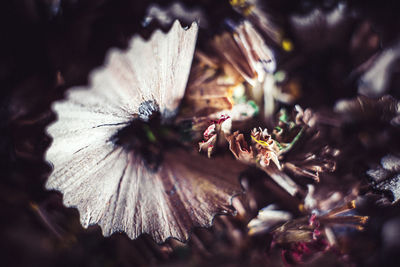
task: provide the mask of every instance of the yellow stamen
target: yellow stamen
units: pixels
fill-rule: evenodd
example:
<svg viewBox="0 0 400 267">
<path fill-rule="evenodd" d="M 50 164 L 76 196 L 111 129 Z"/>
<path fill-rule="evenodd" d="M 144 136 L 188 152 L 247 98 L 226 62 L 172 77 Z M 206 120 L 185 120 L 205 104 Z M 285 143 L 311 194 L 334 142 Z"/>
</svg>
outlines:
<svg viewBox="0 0 400 267">
<path fill-rule="evenodd" d="M 272 144 L 269 144 L 268 142 L 256 139 L 254 136 L 251 136 L 252 139 L 257 143 L 265 147 L 269 148 Z"/>
</svg>

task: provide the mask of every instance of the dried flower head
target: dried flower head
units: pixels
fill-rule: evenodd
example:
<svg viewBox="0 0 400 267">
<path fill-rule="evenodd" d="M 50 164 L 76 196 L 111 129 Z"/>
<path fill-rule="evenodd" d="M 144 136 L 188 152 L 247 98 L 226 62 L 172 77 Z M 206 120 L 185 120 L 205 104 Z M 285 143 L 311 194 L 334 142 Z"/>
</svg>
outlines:
<svg viewBox="0 0 400 267">
<path fill-rule="evenodd" d="M 260 210 L 256 218 L 253 219 L 248 223 L 249 235 L 258 235 L 266 232 L 272 234 L 272 246 L 282 250 L 283 261 L 294 263 L 305 263 L 311 258 L 317 256 L 316 252 L 339 248 L 340 244 L 337 242 L 337 238 L 343 233 L 343 229 L 347 228 L 350 229 L 363 230 L 368 218 L 367 216 L 354 215 L 354 210 L 356 206 L 355 198 L 358 192 L 352 192 L 345 196 L 341 192 L 333 191 L 328 194 L 315 194 L 315 186 L 309 185 L 308 193 L 304 200 L 304 204 L 300 205 L 300 209 L 303 214 L 295 219 L 293 214 L 287 211 L 277 209 L 277 205 L 270 205 Z"/>
<path fill-rule="evenodd" d="M 257 155 L 256 160 L 262 168 L 269 166 L 271 160 L 280 170 L 281 166 L 279 162 L 278 158 L 280 151 L 281 151 L 276 143 L 268 133 L 267 129 L 262 130 L 260 127 L 258 130 L 254 128 L 251 133 L 252 144 L 255 149 Z"/>
<path fill-rule="evenodd" d="M 207 153 L 208 158 L 210 158 L 212 154 L 215 150 L 219 140 L 221 143 L 221 139 L 225 139 L 227 135 L 229 135 L 231 130 L 232 122 L 231 117 L 222 115 L 220 119 L 211 122 L 211 123 L 203 133 L 204 141 L 200 142 L 199 145 L 199 151 L 206 151 Z"/>
<path fill-rule="evenodd" d="M 108 55 L 106 65 L 93 73 L 90 88 L 78 88 L 70 90 L 66 100 L 55 103 L 54 107 L 59 119 L 48 128 L 48 132 L 53 138 L 53 142 L 46 155 L 46 159 L 55 166 L 46 184 L 47 189 L 54 189 L 62 192 L 64 204 L 69 207 L 75 207 L 79 210 L 81 223 L 85 227 L 95 224 L 100 225 L 104 235 L 108 236 L 115 232 L 125 232 L 131 238 L 135 238 L 144 233 L 148 233 L 158 242 L 162 242 L 171 237 L 186 241 L 192 226 L 209 226 L 216 214 L 233 212 L 230 203 L 233 196 L 241 191 L 237 178 L 239 169 L 237 164 L 231 165 L 229 158 L 215 158 L 210 166 L 210 160 L 198 154 L 191 154 L 184 150 L 175 134 L 175 128 L 172 122 L 184 93 L 189 73 L 197 35 L 197 27 L 196 22 L 186 31 L 177 20 L 167 34 L 157 30 L 147 42 L 137 36 L 133 37 L 128 50 L 124 52 L 114 50 Z M 213 129 L 208 133 L 212 135 Z"/>
<path fill-rule="evenodd" d="M 238 130 L 231 135 L 227 137 L 227 139 L 229 143 L 229 148 L 235 157 L 237 159 L 247 164 L 253 164 L 254 162 L 254 156 L 252 147 L 248 145 L 244 138 L 244 135 L 239 133 Z"/>
<path fill-rule="evenodd" d="M 259 108 L 262 104 L 263 88 L 267 76 L 271 76 L 271 72 L 275 71 L 275 62 L 273 54 L 255 28 L 247 20 L 235 25 L 231 22 L 227 23 L 231 26 L 231 31 L 227 31 L 215 36 L 209 43 L 210 49 L 207 53 L 196 51 L 196 59 L 189 81 L 187 93 L 185 97 L 185 101 L 187 108 L 185 114 L 188 116 L 207 116 L 213 118 L 217 118 L 223 114 L 227 114 L 231 117 L 233 121 L 250 119 L 259 113 Z"/>
<path fill-rule="evenodd" d="M 278 125 L 274 130 L 275 137 L 281 145 L 282 149 L 286 152 L 283 168 L 294 175 L 304 177 L 310 178 L 318 182 L 320 173 L 336 171 L 336 158 L 341 154 L 339 150 L 329 146 L 318 126 L 318 115 L 309 109 L 304 110 L 299 106 L 295 106 L 294 113 L 288 114 L 284 109 L 280 113 Z M 291 152 L 288 151 L 293 148 L 294 144 L 298 144 L 296 150 Z"/>
</svg>

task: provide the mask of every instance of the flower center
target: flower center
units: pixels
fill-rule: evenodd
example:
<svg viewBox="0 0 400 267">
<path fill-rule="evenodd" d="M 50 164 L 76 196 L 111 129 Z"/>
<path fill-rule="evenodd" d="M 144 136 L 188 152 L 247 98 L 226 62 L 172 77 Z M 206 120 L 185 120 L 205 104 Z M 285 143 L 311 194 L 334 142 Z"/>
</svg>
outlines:
<svg viewBox="0 0 400 267">
<path fill-rule="evenodd" d="M 161 122 L 162 117 L 157 104 L 153 101 L 145 101 L 140 105 L 138 114 L 128 125 L 117 132 L 112 139 L 115 144 L 121 146 L 126 150 L 143 160 L 143 162 L 151 171 L 157 171 L 162 161 L 162 152 L 165 145 L 165 132 L 167 129 Z"/>
</svg>

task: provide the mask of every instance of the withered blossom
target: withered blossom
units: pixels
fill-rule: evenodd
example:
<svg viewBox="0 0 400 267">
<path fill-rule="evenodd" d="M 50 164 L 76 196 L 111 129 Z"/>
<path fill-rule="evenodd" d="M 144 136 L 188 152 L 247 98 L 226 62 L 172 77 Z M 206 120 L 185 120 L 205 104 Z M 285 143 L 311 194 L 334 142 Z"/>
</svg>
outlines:
<svg viewBox="0 0 400 267">
<path fill-rule="evenodd" d="M 185 106 L 183 114 L 189 117 L 195 117 L 207 116 L 215 119 L 222 115 L 228 114 L 234 121 L 242 121 L 250 119 L 260 113 L 262 118 L 267 121 L 271 121 L 279 103 L 291 104 L 299 95 L 299 89 L 297 85 L 290 82 L 286 84 L 281 84 L 284 72 L 280 71 L 275 74 L 276 68 L 275 54 L 254 26 L 249 21 L 245 20 L 239 23 L 227 22 L 231 29 L 213 37 L 209 44 L 210 49 L 206 52 L 196 51 L 196 60 L 192 69 L 185 98 Z"/>
<path fill-rule="evenodd" d="M 203 132 L 204 141 L 200 142 L 199 145 L 199 151 L 206 151 L 207 153 L 208 158 L 210 158 L 212 154 L 215 150 L 217 145 L 217 143 L 221 143 L 230 133 L 232 121 L 230 117 L 228 116 L 220 116 L 222 117 L 218 120 L 212 121 L 210 126 L 206 127 L 208 128 Z"/>
<path fill-rule="evenodd" d="M 69 91 L 66 100 L 55 103 L 54 109 L 59 119 L 46 130 L 53 138 L 53 142 L 46 154 L 46 159 L 55 167 L 47 181 L 46 188 L 62 191 L 64 204 L 69 207 L 75 207 L 79 210 L 81 224 L 85 227 L 96 224 L 100 225 L 104 235 L 108 236 L 115 232 L 125 232 L 131 239 L 147 232 L 157 242 L 162 242 L 171 237 L 184 241 L 188 238 L 190 230 L 195 226 L 210 226 L 215 214 L 233 212 L 230 198 L 242 191 L 237 179 L 241 167 L 237 164 L 231 165 L 232 161 L 228 158 L 214 158 L 211 166 L 208 159 L 196 153 L 192 154 L 184 149 L 178 140 L 173 122 L 180 102 L 184 94 L 193 55 L 197 34 L 197 26 L 195 22 L 185 31 L 177 20 L 167 34 L 157 30 L 148 41 L 136 36 L 132 39 L 128 50 L 123 52 L 115 50 L 108 54 L 106 65 L 91 74 L 91 88 L 76 88 Z"/>
<path fill-rule="evenodd" d="M 223 144 L 227 142 L 230 150 L 236 159 L 250 166 L 256 166 L 265 171 L 274 180 L 291 195 L 296 194 L 299 190 L 298 186 L 287 175 L 280 171 L 281 167 L 278 158 L 281 152 L 285 153 L 285 150 L 279 148 L 266 130 L 261 130 L 254 129 L 250 136 L 251 140 L 250 146 L 243 135 L 237 131 L 230 135 L 231 122 L 227 120 L 227 117 L 222 116 L 220 120 L 214 121 L 209 125 L 203 134 L 204 140 L 199 143 L 200 151 L 206 151 L 209 156 L 218 148 L 215 145 L 218 139 Z M 221 130 L 226 120 L 225 126 L 229 126 L 229 130 Z M 270 165 L 270 161 L 274 162 L 274 166 Z"/>
<path fill-rule="evenodd" d="M 251 133 L 251 145 L 249 145 L 245 139 L 243 134 L 237 131 L 227 137 L 227 142 L 228 140 L 230 150 L 237 159 L 245 163 L 254 165 L 259 164 L 263 168 L 269 166 L 271 159 L 277 167 L 281 169 L 278 157 L 279 149 L 275 143 L 275 142 L 268 133 L 267 129 L 262 130 L 261 128 L 258 129 L 254 128 Z"/>
<path fill-rule="evenodd" d="M 297 149 L 285 155 L 285 159 L 283 165 L 284 169 L 297 176 L 310 178 L 318 182 L 320 179 L 320 173 L 331 172 L 335 171 L 336 167 L 336 159 L 340 153 L 338 149 L 330 147 L 324 139 L 323 134 L 317 125 L 319 121 L 318 114 L 316 114 L 309 109 L 303 110 L 300 106 L 296 106 L 292 114 L 288 114 L 285 110 L 281 112 L 278 125 L 274 130 L 275 137 L 279 143 L 284 145 L 283 150 L 291 149 L 296 142 L 297 144 Z"/>
<path fill-rule="evenodd" d="M 363 230 L 365 225 L 368 220 L 368 216 L 361 216 L 352 214 L 356 206 L 356 198 L 359 191 L 353 191 L 348 194 L 326 187 L 316 195 L 314 186 L 309 185 L 308 192 L 303 204 L 298 207 L 303 215 L 294 219 L 289 211 L 280 210 L 274 205 L 268 206 L 259 211 L 257 217 L 251 220 L 248 225 L 250 235 L 258 235 L 266 232 L 272 234 L 272 246 L 281 249 L 285 260 L 295 263 L 305 263 L 309 259 L 317 256 L 316 252 L 340 249 L 340 245 L 337 241 L 337 237 L 341 235 L 343 228 L 347 228 L 359 230 Z M 327 189 L 330 194 L 325 194 Z"/>
<path fill-rule="evenodd" d="M 245 120 L 257 115 L 263 106 L 268 107 L 268 110 L 274 110 L 274 99 L 276 96 L 272 73 L 275 69 L 276 65 L 274 55 L 270 48 L 266 45 L 263 39 L 249 21 L 244 21 L 236 25 L 231 22 L 231 31 L 226 31 L 221 34 L 215 36 L 209 43 L 210 49 L 207 53 L 199 51 L 196 52 L 197 61 L 195 61 L 188 84 L 188 89 L 185 98 L 187 108 L 183 111 L 189 116 L 207 116 L 213 118 L 217 118 L 223 114 L 228 114 L 234 121 L 239 120 Z M 268 100 L 263 100 L 266 96 Z M 268 105 L 262 102 L 268 102 Z"/>
<path fill-rule="evenodd" d="M 247 164 L 252 164 L 254 161 L 254 155 L 252 147 L 248 145 L 244 138 L 244 137 L 245 136 L 237 131 L 231 135 L 227 137 L 227 139 L 229 143 L 229 148 L 235 157 L 237 159 Z"/>
<path fill-rule="evenodd" d="M 335 171 L 335 159 L 339 154 L 339 150 L 329 147 L 321 134 L 320 130 L 316 127 L 317 121 L 317 115 L 309 109 L 303 110 L 300 106 L 296 106 L 290 115 L 284 108 L 277 115 L 278 121 L 272 132 L 272 137 L 274 141 L 275 151 L 272 155 L 277 155 L 280 163 L 278 167 L 296 176 L 308 177 L 318 182 L 320 173 Z M 293 150 L 294 146 L 297 148 Z"/>
<path fill-rule="evenodd" d="M 252 144 L 255 149 L 256 153 L 256 160 L 262 168 L 268 167 L 271 161 L 281 170 L 281 166 L 278 158 L 282 150 L 278 147 L 277 143 L 268 133 L 267 129 L 262 130 L 261 128 L 258 129 L 254 128 L 251 133 Z"/>
<path fill-rule="evenodd" d="M 297 142 L 299 136 L 295 136 L 289 143 L 285 143 L 286 140 L 279 138 L 279 142 L 275 136 L 281 137 L 284 130 L 278 126 L 274 129 L 280 129 L 279 135 L 274 134 L 274 137 L 268 133 L 267 129 L 258 128 L 254 128 L 251 132 L 250 136 L 251 140 L 251 146 L 248 145 L 243 136 L 243 134 L 239 134 L 239 132 L 235 132 L 235 134 L 227 138 L 228 140 L 230 149 L 234 154 L 237 159 L 240 159 L 242 153 L 247 153 L 247 151 L 254 151 L 254 156 L 252 159 L 252 164 L 259 164 L 260 168 L 265 168 L 269 166 L 271 160 L 279 170 L 281 169 L 281 165 L 279 161 L 279 156 L 288 151 L 289 151 L 292 145 Z"/>
<path fill-rule="evenodd" d="M 257 140 L 253 135 L 250 146 L 246 140 L 245 141 L 244 135 L 236 131 L 235 133 L 227 137 L 227 142 L 228 140 L 230 150 L 236 158 L 238 160 L 248 165 L 257 167 L 265 172 L 280 186 L 288 192 L 292 196 L 296 194 L 301 190 L 297 184 L 286 174 L 280 170 L 281 166 L 275 150 L 274 140 L 270 139 L 269 135 L 265 136 L 265 140 L 269 141 L 269 143 L 263 140 Z M 257 135 L 257 130 L 255 130 L 253 134 Z M 275 164 L 270 164 L 271 160 Z"/>
<path fill-rule="evenodd" d="M 297 176 L 310 178 L 319 183 L 319 174 L 326 172 L 334 172 L 336 165 L 335 159 L 339 154 L 339 150 L 329 147 L 322 138 L 319 130 L 315 127 L 317 119 L 315 114 L 310 109 L 304 110 L 297 105 L 292 115 L 288 114 L 286 110 L 282 109 L 277 115 L 278 119 L 277 125 L 270 135 L 267 129 L 258 128 L 254 128 L 248 137 L 236 130 L 233 134 L 225 132 L 224 138 L 218 140 L 226 140 L 229 144 L 229 148 L 236 159 L 248 165 L 257 167 L 265 171 L 268 175 L 291 195 L 293 195 L 301 191 L 300 187 L 284 172 L 286 171 Z M 215 145 L 217 137 L 215 130 L 217 124 L 214 123 L 209 126 L 204 134 L 204 140 L 200 144 L 200 150 L 208 150 L 209 155 L 216 150 Z M 292 151 L 295 146 L 297 146 L 296 151 Z"/>
</svg>

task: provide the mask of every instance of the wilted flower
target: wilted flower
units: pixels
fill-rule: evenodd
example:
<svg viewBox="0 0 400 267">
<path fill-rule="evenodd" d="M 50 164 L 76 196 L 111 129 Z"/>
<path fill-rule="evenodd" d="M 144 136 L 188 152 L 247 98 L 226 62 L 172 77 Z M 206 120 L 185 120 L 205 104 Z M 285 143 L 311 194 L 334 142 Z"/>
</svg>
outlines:
<svg viewBox="0 0 400 267">
<path fill-rule="evenodd" d="M 254 147 L 257 152 L 256 160 L 260 165 L 260 166 L 264 168 L 269 166 L 271 160 L 281 170 L 281 166 L 278 158 L 280 150 L 275 140 L 272 139 L 271 135 L 269 135 L 267 129 L 262 130 L 260 127 L 257 131 L 256 128 L 252 130 L 251 135 L 252 143 Z"/>
<path fill-rule="evenodd" d="M 252 147 L 248 145 L 244 138 L 244 135 L 239 133 L 239 131 L 236 131 L 231 135 L 227 137 L 229 144 L 230 151 L 232 152 L 236 159 L 237 159 L 247 164 L 250 164 L 254 163 L 254 156 Z"/>
<path fill-rule="evenodd" d="M 185 97 L 185 102 L 188 107 L 184 113 L 188 116 L 207 116 L 213 118 L 217 118 L 223 114 L 227 114 L 231 117 L 233 121 L 240 120 L 245 120 L 251 118 L 259 113 L 259 109 L 263 106 L 263 95 L 274 98 L 274 94 L 265 91 L 265 86 L 271 86 L 266 81 L 267 79 L 275 69 L 275 63 L 274 56 L 272 52 L 265 43 L 263 39 L 249 21 L 244 21 L 236 25 L 229 21 L 232 30 L 215 36 L 210 42 L 211 49 L 206 53 L 199 51 L 195 52 L 197 60 L 194 64 L 189 81 L 187 93 Z M 267 107 L 271 107 L 270 102 Z"/>
<path fill-rule="evenodd" d="M 193 55 L 197 33 L 197 27 L 195 23 L 187 30 L 183 29 L 177 20 L 167 35 L 157 30 L 147 42 L 137 36 L 132 39 L 129 49 L 125 52 L 113 51 L 108 55 L 106 65 L 92 74 L 90 88 L 79 88 L 69 91 L 67 99 L 53 105 L 59 119 L 48 128 L 48 132 L 53 138 L 53 142 L 46 155 L 46 159 L 54 165 L 54 169 L 46 184 L 47 188 L 62 191 L 64 204 L 69 207 L 78 207 L 81 223 L 85 227 L 95 224 L 100 225 L 104 235 L 108 236 L 115 232 L 125 232 L 131 238 L 135 238 L 144 233 L 149 233 L 158 243 L 172 237 L 182 240 L 187 240 L 191 228 L 195 226 L 209 226 L 217 213 L 232 213 L 231 198 L 242 190 L 237 180 L 240 166 L 236 163 L 232 166 L 228 163 L 229 159 L 216 158 L 212 161 L 197 154 L 191 154 L 185 150 L 176 134 L 176 126 L 173 122 L 180 102 L 184 94 Z M 218 131 L 225 131 L 224 123 L 216 122 L 218 129 L 208 129 L 207 138 L 211 138 Z"/>
<path fill-rule="evenodd" d="M 212 121 L 210 125 L 208 127 L 203 133 L 204 141 L 200 142 L 199 145 L 199 151 L 207 151 L 207 154 L 209 158 L 210 158 L 213 152 L 215 151 L 218 140 L 225 139 L 228 134 L 229 136 L 231 130 L 232 122 L 231 117 L 222 115 L 220 119 L 218 120 Z"/>
<path fill-rule="evenodd" d="M 333 149 L 326 145 L 321 139 L 319 131 L 315 129 L 316 119 L 314 114 L 309 110 L 304 111 L 297 105 L 295 114 L 291 117 L 284 109 L 278 114 L 279 120 L 272 134 L 269 134 L 267 129 L 257 128 L 253 129 L 249 137 L 251 139 L 250 144 L 246 139 L 245 135 L 237 131 L 232 134 L 228 131 L 221 131 L 220 122 L 225 120 L 226 117 L 222 117 L 222 119 L 211 124 L 204 133 L 204 141 L 200 143 L 200 150 L 207 150 L 209 157 L 215 150 L 215 146 L 218 136 L 223 134 L 224 138 L 218 140 L 226 140 L 229 144 L 229 148 L 237 160 L 249 165 L 256 166 L 266 172 L 271 178 L 292 195 L 299 191 L 299 188 L 288 175 L 283 172 L 284 169 L 296 175 L 311 178 L 318 182 L 320 172 L 331 172 L 335 170 L 335 158 L 339 153 L 338 149 Z M 303 150 L 298 149 L 292 152 L 293 147 L 301 141 Z M 275 167 L 271 166 L 272 161 Z"/>
<path fill-rule="evenodd" d="M 249 234 L 254 235 L 269 232 L 272 236 L 272 246 L 282 249 L 284 259 L 294 263 L 303 263 L 309 258 L 319 251 L 326 251 L 336 247 L 339 245 L 336 240 L 335 228 L 341 229 L 346 227 L 353 229 L 362 230 L 369 217 L 350 214 L 356 206 L 354 198 L 357 196 L 357 192 L 352 192 L 348 195 L 344 195 L 337 191 L 332 191 L 329 195 L 321 194 L 315 195 L 315 190 L 313 186 L 309 185 L 308 193 L 304 200 L 304 204 L 299 207 L 303 215 L 297 218 L 293 218 L 293 215 L 289 212 L 277 209 L 275 205 L 268 206 L 259 211 L 257 217 L 249 222 L 248 226 L 249 230 Z M 340 236 L 341 230 L 337 231 Z"/>
<path fill-rule="evenodd" d="M 300 106 L 296 106 L 292 115 L 289 115 L 286 111 L 282 111 L 279 117 L 279 121 L 278 125 L 274 130 L 275 137 L 281 145 L 283 150 L 287 151 L 292 148 L 295 143 L 298 143 L 296 151 L 286 153 L 283 165 L 284 169 L 297 176 L 307 177 L 319 182 L 320 173 L 336 171 L 336 159 L 340 153 L 339 149 L 332 148 L 328 145 L 318 126 L 318 115 L 313 112 L 309 109 L 303 110 Z"/>
</svg>

